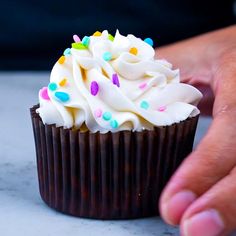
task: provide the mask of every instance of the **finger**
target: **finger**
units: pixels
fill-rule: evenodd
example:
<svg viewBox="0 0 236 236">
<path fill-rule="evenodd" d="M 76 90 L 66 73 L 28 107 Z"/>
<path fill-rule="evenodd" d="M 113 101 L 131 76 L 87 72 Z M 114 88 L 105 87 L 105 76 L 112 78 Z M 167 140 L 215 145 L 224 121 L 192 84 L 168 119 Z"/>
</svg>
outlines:
<svg viewBox="0 0 236 236">
<path fill-rule="evenodd" d="M 203 40 L 203 36 L 199 37 L 201 38 L 197 37 L 182 41 L 166 46 L 157 49 L 156 58 L 161 59 L 165 59 L 172 64 L 174 68 L 180 69 L 180 77 L 182 82 L 189 83 L 193 78 L 195 82 L 209 84 L 211 77 L 211 73 L 212 59 L 210 64 L 208 61 L 209 59 L 205 53 L 206 49 L 204 43 L 198 43 Z"/>
<path fill-rule="evenodd" d="M 208 64 L 201 60 L 199 61 L 194 60 L 191 53 L 183 54 L 183 50 L 181 45 L 182 43 L 174 45 L 165 47 L 158 50 L 158 58 L 165 58 L 172 63 L 174 67 L 180 69 L 181 78 L 181 82 L 190 84 L 194 86 L 202 92 L 203 96 L 202 100 L 200 102 L 199 107 L 201 111 L 201 114 L 206 115 L 212 115 L 212 111 L 214 99 L 214 96 L 210 84 L 209 78 L 211 78 L 211 70 Z M 178 55 L 178 57 L 175 56 Z M 197 58 L 198 54 L 196 57 Z"/>
<path fill-rule="evenodd" d="M 199 90 L 200 90 L 203 95 L 203 97 L 198 106 L 201 112 L 201 115 L 205 115 L 210 116 L 212 115 L 212 111 L 214 102 L 214 95 L 210 86 L 205 84 L 195 83 L 196 84 L 192 84 Z M 191 80 L 189 83 L 191 84 Z"/>
<path fill-rule="evenodd" d="M 236 116 L 232 116 L 232 114 L 225 113 L 224 116 L 216 117 L 211 126 L 208 133 L 197 148 L 182 164 L 175 174 L 170 180 L 163 193 L 160 200 L 160 209 L 162 217 L 170 224 L 178 225 L 184 212 L 195 200 L 231 171 L 236 164 L 236 160 L 235 156 L 236 150 L 236 144 L 235 135 L 236 125 L 234 121 Z"/>
<path fill-rule="evenodd" d="M 222 114 L 222 113 L 229 112 L 235 113 L 236 107 L 236 95 L 235 91 L 236 85 L 236 45 L 233 47 L 226 51 L 219 61 L 220 62 L 214 66 L 217 68 L 213 68 L 214 72 L 214 78 L 211 82 L 210 84 L 214 94 L 215 94 L 215 98 L 213 112 L 213 117 L 218 116 Z"/>
<path fill-rule="evenodd" d="M 228 235 L 233 232 L 236 228 L 236 206 L 235 202 L 234 197 L 236 193 L 236 168 L 234 168 L 229 175 L 225 177 L 204 194 L 189 207 L 185 213 L 182 219 L 181 224 L 181 230 L 182 236 L 209 236 Z"/>
<path fill-rule="evenodd" d="M 212 84 L 213 91 L 216 95 L 214 106 L 214 120 L 207 134 L 197 148 L 183 163 L 176 173 L 171 179 L 163 193 L 160 200 L 160 208 L 163 218 L 169 223 L 174 224 L 178 224 L 185 210 L 200 196 L 231 171 L 236 164 L 236 160 L 235 156 L 236 150 L 236 143 L 235 134 L 236 126 L 235 122 L 236 116 L 236 94 L 234 91 L 236 87 L 236 81 L 234 78 L 236 70 L 236 60 L 231 60 L 235 56 L 230 53 L 223 57 L 220 62 L 219 66 L 215 72 L 214 82 Z"/>
</svg>

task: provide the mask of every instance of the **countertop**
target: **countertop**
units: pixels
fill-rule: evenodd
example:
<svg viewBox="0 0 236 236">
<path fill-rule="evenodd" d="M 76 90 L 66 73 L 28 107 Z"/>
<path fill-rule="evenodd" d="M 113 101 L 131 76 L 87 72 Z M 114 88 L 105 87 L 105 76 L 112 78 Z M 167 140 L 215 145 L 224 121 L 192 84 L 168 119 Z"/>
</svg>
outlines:
<svg viewBox="0 0 236 236">
<path fill-rule="evenodd" d="M 38 90 L 49 83 L 49 72 L 17 72 L 1 73 L 0 75 L 0 175 L 0 235 L 5 236 L 62 236 L 66 235 L 97 236 L 129 236 L 133 235 L 140 236 L 152 236 L 179 235 L 177 228 L 168 226 L 158 217 L 135 220 L 109 221 L 82 219 L 64 215 L 48 208 L 42 201 L 39 194 L 36 167 L 34 144 L 30 118 L 29 108 L 38 102 Z M 195 145 L 197 144 L 206 131 L 211 122 L 211 118 L 201 118 L 198 127 L 195 141 Z"/>
</svg>

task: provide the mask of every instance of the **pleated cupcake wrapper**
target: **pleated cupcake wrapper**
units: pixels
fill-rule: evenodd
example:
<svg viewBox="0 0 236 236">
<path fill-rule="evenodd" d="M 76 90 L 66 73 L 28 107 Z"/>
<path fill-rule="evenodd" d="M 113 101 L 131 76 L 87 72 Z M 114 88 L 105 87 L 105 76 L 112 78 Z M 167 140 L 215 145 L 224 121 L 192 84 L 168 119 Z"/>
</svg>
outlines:
<svg viewBox="0 0 236 236">
<path fill-rule="evenodd" d="M 33 126 L 36 150 L 39 187 L 41 196 L 47 205 L 61 212 L 75 216 L 102 219 L 120 219 L 137 218 L 158 215 L 158 201 L 160 194 L 170 177 L 185 157 L 191 152 L 198 119 L 198 117 L 190 118 L 183 122 L 169 126 L 163 127 L 158 127 L 151 131 L 134 132 L 130 131 L 122 131 L 114 133 L 109 132 L 105 134 L 85 132 L 81 132 L 78 130 L 58 128 L 54 125 L 44 125 L 36 111 L 39 106 L 34 106 L 31 110 L 31 114 Z"/>
</svg>

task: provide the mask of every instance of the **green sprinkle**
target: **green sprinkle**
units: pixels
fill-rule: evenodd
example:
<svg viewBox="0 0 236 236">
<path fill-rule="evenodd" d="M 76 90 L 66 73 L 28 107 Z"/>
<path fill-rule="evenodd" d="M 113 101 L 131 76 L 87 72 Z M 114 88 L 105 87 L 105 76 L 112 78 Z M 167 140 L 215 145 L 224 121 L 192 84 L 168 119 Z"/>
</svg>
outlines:
<svg viewBox="0 0 236 236">
<path fill-rule="evenodd" d="M 114 41 L 114 37 L 110 34 L 109 33 L 108 38 L 109 40 L 113 42 Z"/>
<path fill-rule="evenodd" d="M 91 37 L 85 36 L 82 40 L 82 44 L 87 48 L 89 46 L 90 38 Z"/>
<path fill-rule="evenodd" d="M 110 126 L 115 129 L 116 128 L 118 128 L 118 124 L 117 120 L 111 120 L 110 122 Z"/>
<path fill-rule="evenodd" d="M 146 110 L 149 108 L 149 103 L 147 101 L 143 101 L 140 103 L 140 107 Z"/>
<path fill-rule="evenodd" d="M 57 84 L 55 83 L 50 83 L 48 86 L 49 90 L 54 91 L 57 89 Z"/>
<path fill-rule="evenodd" d="M 103 119 L 107 121 L 111 119 L 112 115 L 110 112 L 104 112 L 102 118 L 103 116 Z"/>
<path fill-rule="evenodd" d="M 74 43 L 70 44 L 72 45 L 72 48 L 80 50 L 88 49 L 84 46 L 84 44 L 80 42 L 78 43 Z"/>
</svg>

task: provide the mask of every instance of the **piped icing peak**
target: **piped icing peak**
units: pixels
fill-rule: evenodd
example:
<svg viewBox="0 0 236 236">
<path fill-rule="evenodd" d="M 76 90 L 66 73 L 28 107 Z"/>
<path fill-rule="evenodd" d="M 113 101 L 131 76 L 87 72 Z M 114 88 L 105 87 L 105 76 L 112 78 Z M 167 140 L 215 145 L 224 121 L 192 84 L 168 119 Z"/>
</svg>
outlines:
<svg viewBox="0 0 236 236">
<path fill-rule="evenodd" d="M 140 131 L 144 129 L 152 129 L 156 126 L 164 126 L 179 122 L 193 116 L 196 116 L 199 112 L 197 105 L 202 96 L 198 90 L 190 85 L 180 83 L 179 70 L 173 70 L 171 64 L 164 60 L 158 60 L 154 59 L 155 51 L 153 48 L 153 41 L 150 37 L 143 40 L 132 35 L 123 36 L 117 31 L 114 37 L 106 31 L 101 32 L 97 31 L 91 36 L 86 36 L 81 39 L 76 35 L 73 36 L 74 41 L 71 46 L 71 48 L 67 48 L 54 66 L 51 73 L 49 86 L 41 89 L 39 93 L 39 97 L 40 107 L 37 111 L 45 124 L 54 124 L 68 128 L 76 128 L 85 127 L 92 132 L 98 132 L 105 133 L 109 131 L 114 132 L 124 130 Z"/>
</svg>

